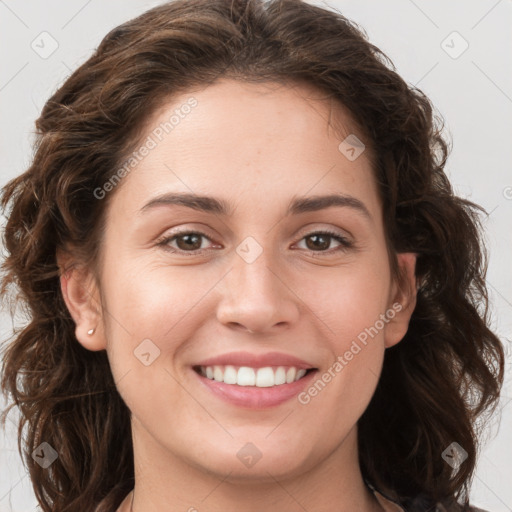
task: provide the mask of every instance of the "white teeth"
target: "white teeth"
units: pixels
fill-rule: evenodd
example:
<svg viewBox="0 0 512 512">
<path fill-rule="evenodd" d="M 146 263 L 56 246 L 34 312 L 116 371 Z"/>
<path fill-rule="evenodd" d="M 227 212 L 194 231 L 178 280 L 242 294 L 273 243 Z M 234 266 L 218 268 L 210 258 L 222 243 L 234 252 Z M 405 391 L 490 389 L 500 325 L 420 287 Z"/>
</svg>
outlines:
<svg viewBox="0 0 512 512">
<path fill-rule="evenodd" d="M 256 377 L 255 373 L 253 369 L 248 367 L 240 367 L 238 371 L 237 378 L 237 384 L 241 386 L 255 386 Z"/>
<path fill-rule="evenodd" d="M 299 380 L 301 378 L 306 374 L 306 370 L 304 369 L 299 369 L 295 378 L 295 380 Z"/>
<path fill-rule="evenodd" d="M 284 368 L 282 367 L 278 367 L 274 375 L 274 384 L 276 385 L 280 385 L 286 383 L 286 372 Z"/>
<path fill-rule="evenodd" d="M 221 367 L 219 366 L 214 366 L 213 369 L 213 379 L 220 382 L 223 382 L 223 372 Z"/>
<path fill-rule="evenodd" d="M 275 383 L 274 372 L 271 367 L 266 367 L 258 369 L 256 376 L 256 387 L 269 387 L 274 386 Z"/>
<path fill-rule="evenodd" d="M 232 365 L 220 366 L 222 365 L 215 365 L 213 366 L 201 367 L 201 374 L 210 379 L 228 384 L 234 384 L 242 386 L 271 387 L 287 383 L 291 383 L 300 379 L 306 374 L 307 370 L 280 366 L 276 368 L 270 367 L 265 367 L 256 369 L 249 367 L 239 367 L 238 369 Z"/>
<path fill-rule="evenodd" d="M 294 381 L 295 380 L 296 372 L 296 368 L 292 367 L 291 367 L 287 370 L 286 375 L 286 383 L 290 383 Z"/>
<path fill-rule="evenodd" d="M 224 382 L 228 384 L 236 384 L 237 382 L 237 372 L 234 366 L 228 365 L 227 365 L 224 370 Z"/>
</svg>

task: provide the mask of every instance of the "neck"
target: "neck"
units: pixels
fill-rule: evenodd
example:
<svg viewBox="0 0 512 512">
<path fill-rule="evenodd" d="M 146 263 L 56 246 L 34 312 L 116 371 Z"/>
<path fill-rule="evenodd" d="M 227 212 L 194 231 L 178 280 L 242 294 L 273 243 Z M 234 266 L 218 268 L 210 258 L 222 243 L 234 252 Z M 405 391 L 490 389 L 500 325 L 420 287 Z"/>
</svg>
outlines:
<svg viewBox="0 0 512 512">
<path fill-rule="evenodd" d="M 139 431 L 133 435 L 134 446 L 135 490 L 127 496 L 118 512 L 148 512 L 154 510 L 165 510 L 171 512 L 196 511 L 221 512 L 232 509 L 234 504 L 243 505 L 244 511 L 253 512 L 264 510 L 270 512 L 286 510 L 290 512 L 301 512 L 305 510 L 319 512 L 347 512 L 355 510 L 363 512 L 378 512 L 383 511 L 376 498 L 364 483 L 359 467 L 357 449 L 357 431 L 355 427 L 346 437 L 338 448 L 320 463 L 304 472 L 295 471 L 284 475 L 273 475 L 266 470 L 249 477 L 236 474 L 235 470 L 224 475 L 205 472 L 202 468 L 195 467 L 163 450 L 161 446 L 153 443 L 150 436 Z"/>
</svg>

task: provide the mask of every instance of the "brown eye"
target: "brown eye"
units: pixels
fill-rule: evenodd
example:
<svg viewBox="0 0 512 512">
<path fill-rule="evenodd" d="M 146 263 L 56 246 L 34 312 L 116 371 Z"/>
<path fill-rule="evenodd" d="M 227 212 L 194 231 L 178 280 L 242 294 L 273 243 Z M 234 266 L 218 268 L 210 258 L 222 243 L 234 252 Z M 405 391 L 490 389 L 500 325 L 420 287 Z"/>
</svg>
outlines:
<svg viewBox="0 0 512 512">
<path fill-rule="evenodd" d="M 310 250 L 325 250 L 329 248 L 332 237 L 328 235 L 320 234 L 313 234 L 304 238 L 307 240 L 306 244 Z M 309 240 L 312 243 L 308 243 Z"/>
<path fill-rule="evenodd" d="M 175 236 L 174 239 L 176 239 L 177 245 L 180 250 L 199 250 L 201 247 L 201 241 L 202 235 L 195 233 L 186 233 L 188 234 L 183 234 Z"/>
<path fill-rule="evenodd" d="M 209 249 L 201 248 L 203 238 L 210 240 L 204 233 L 184 231 L 164 238 L 157 242 L 157 245 L 162 247 L 170 252 L 183 253 L 187 252 L 192 253 L 196 252 L 200 253 Z M 176 247 L 170 244 L 175 241 Z"/>
<path fill-rule="evenodd" d="M 349 240 L 335 232 L 323 231 L 321 232 L 315 232 L 305 236 L 301 239 L 306 241 L 306 248 L 313 252 L 331 252 L 328 251 L 333 239 L 341 245 L 333 251 L 345 250 L 349 248 L 353 245 Z"/>
</svg>

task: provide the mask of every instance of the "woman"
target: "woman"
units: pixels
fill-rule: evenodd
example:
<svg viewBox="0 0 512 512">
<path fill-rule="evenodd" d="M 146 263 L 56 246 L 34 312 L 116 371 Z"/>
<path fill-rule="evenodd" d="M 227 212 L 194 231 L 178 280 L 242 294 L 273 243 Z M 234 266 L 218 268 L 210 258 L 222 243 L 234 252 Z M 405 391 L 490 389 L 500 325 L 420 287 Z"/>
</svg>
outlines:
<svg viewBox="0 0 512 512">
<path fill-rule="evenodd" d="M 486 304 L 485 267 L 477 205 L 455 196 L 443 171 L 448 151 L 428 98 L 398 77 L 392 65 L 355 25 L 337 13 L 296 0 L 272 1 L 178 0 L 155 8 L 109 32 L 96 51 L 47 102 L 37 123 L 39 138 L 32 166 L 3 188 L 2 207 L 9 212 L 4 236 L 6 248 L 2 294 L 14 283 L 32 318 L 5 350 L 2 387 L 20 409 L 28 430 L 25 451 L 35 494 L 44 511 L 295 511 L 470 510 L 468 491 L 478 448 L 477 418 L 496 406 L 503 379 L 504 351 L 480 307 Z"/>
</svg>

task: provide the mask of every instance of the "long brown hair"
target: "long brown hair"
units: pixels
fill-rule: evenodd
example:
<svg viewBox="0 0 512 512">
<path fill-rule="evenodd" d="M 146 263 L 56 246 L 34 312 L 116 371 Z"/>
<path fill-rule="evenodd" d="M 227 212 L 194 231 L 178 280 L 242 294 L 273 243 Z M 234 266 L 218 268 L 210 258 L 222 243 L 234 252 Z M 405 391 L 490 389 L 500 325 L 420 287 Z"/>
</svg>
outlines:
<svg viewBox="0 0 512 512">
<path fill-rule="evenodd" d="M 408 332 L 401 342 L 386 351 L 383 369 L 375 395 L 358 423 L 360 463 L 365 480 L 409 506 L 424 510 L 438 502 L 448 504 L 456 499 L 468 504 L 469 488 L 476 462 L 482 415 L 495 411 L 503 380 L 504 354 L 500 341 L 488 327 L 486 265 L 479 206 L 456 196 L 443 170 L 449 147 L 442 134 L 442 120 L 422 91 L 406 84 L 387 57 L 369 41 L 364 31 L 339 13 L 297 0 L 249 1 L 212 0 L 176 0 L 150 10 L 110 31 L 90 58 L 76 70 L 46 103 L 36 123 L 38 137 L 31 167 L 3 187 L 0 206 L 9 213 L 3 237 L 7 253 L 3 265 L 1 297 L 21 301 L 29 319 L 4 348 L 2 391 L 13 399 L 2 420 L 14 405 L 21 411 L 19 447 L 30 473 L 36 497 L 45 512 L 114 511 L 134 484 L 130 412 L 117 391 L 105 351 L 86 351 L 75 338 L 74 325 L 61 294 L 56 249 L 70 246 L 81 261 L 95 266 L 104 230 L 106 208 L 115 191 L 98 201 L 93 192 L 109 179 L 139 142 L 145 122 L 158 106 L 177 93 L 208 84 L 222 76 L 252 82 L 309 83 L 344 105 L 361 127 L 374 156 L 373 165 L 382 200 L 389 253 L 417 252 L 418 298 Z M 57 450 L 58 458 L 45 470 L 29 455 L 44 441 Z M 454 471 L 441 454 L 455 440 L 467 453 L 467 459 Z"/>
</svg>

